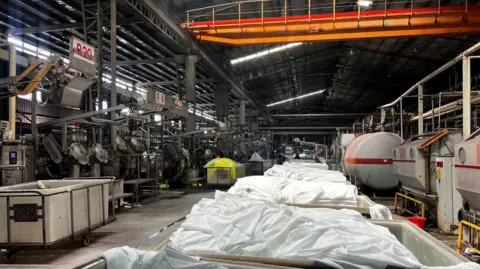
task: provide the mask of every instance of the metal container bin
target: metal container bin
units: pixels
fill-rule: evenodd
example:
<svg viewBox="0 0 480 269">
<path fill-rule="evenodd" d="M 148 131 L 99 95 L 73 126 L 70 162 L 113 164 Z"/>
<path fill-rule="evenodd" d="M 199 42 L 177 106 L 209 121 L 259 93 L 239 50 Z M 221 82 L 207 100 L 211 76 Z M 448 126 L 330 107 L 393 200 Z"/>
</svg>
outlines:
<svg viewBox="0 0 480 269">
<path fill-rule="evenodd" d="M 428 266 L 448 266 L 470 261 L 468 259 L 458 254 L 452 249 L 426 232 L 415 225 L 408 221 L 396 220 L 391 221 L 389 220 L 371 220 L 372 223 L 388 228 L 391 233 L 408 249 L 412 252 L 423 265 Z"/>
<path fill-rule="evenodd" d="M 6 231 L 0 234 L 0 247 L 9 251 L 8 261 L 11 261 L 12 256 L 10 250 L 23 246 L 40 246 L 47 247 L 59 242 L 84 236 L 84 244 L 88 246 L 88 234 L 93 230 L 107 224 L 109 220 L 108 215 L 108 197 L 110 180 L 45 180 L 36 182 L 15 185 L 0 188 L 0 230 Z"/>
</svg>

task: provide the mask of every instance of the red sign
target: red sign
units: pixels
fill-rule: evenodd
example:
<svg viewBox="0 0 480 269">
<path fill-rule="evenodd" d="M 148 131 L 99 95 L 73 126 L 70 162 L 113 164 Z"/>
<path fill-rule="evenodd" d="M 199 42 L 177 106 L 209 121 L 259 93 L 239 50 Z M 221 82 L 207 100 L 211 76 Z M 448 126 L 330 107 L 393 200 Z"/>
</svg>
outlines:
<svg viewBox="0 0 480 269">
<path fill-rule="evenodd" d="M 162 93 L 157 91 L 156 94 L 156 103 L 158 104 L 165 105 L 165 94 Z"/>
<path fill-rule="evenodd" d="M 71 44 L 72 48 L 71 48 L 73 52 L 75 57 L 84 60 L 94 63 L 96 62 L 95 52 L 95 48 L 92 46 L 88 44 L 77 38 L 73 37 L 73 41 Z"/>
<path fill-rule="evenodd" d="M 183 106 L 182 102 L 180 100 L 176 99 L 175 100 L 175 105 L 176 107 L 181 109 Z"/>
</svg>

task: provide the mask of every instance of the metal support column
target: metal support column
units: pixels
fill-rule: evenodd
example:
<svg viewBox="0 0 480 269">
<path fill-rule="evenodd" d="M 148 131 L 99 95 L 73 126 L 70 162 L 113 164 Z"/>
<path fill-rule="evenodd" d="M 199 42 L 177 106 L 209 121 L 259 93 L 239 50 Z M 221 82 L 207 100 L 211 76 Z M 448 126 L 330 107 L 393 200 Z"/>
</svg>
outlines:
<svg viewBox="0 0 480 269">
<path fill-rule="evenodd" d="M 116 62 L 117 58 L 116 51 L 117 46 L 116 45 L 117 38 L 116 29 L 116 0 L 111 0 L 111 107 L 115 107 L 117 104 L 116 78 Z M 111 125 L 111 144 L 114 153 L 116 150 L 116 140 L 117 130 L 115 125 Z M 116 120 L 116 112 L 112 110 L 111 115 L 111 120 Z M 99 100 L 99 106 L 101 106 L 101 102 Z"/>
<path fill-rule="evenodd" d="M 463 57 L 463 136 L 466 137 L 470 136 L 471 132 L 471 80 L 470 73 L 471 75 L 470 64 L 470 59 L 465 54 Z"/>
<path fill-rule="evenodd" d="M 97 86 L 99 110 L 104 108 L 99 104 L 103 104 L 104 97 L 103 80 L 102 82 L 103 74 L 103 9 L 102 0 L 97 0 L 97 21 L 96 19 L 97 25 L 97 69 L 98 81 Z M 98 129 L 98 143 L 103 146 L 103 128 L 101 125 Z"/>
<path fill-rule="evenodd" d="M 36 98 L 38 93 L 34 90 L 32 93 L 31 98 L 31 130 L 32 138 L 33 150 L 32 156 L 37 156 L 38 144 L 37 134 L 38 132 L 37 125 L 37 121 L 36 108 L 37 102 Z M 30 161 L 32 166 L 35 171 L 36 168 L 36 162 L 37 158 L 33 157 Z M 32 178 L 26 180 L 32 181 L 35 181 L 36 179 L 35 173 L 34 172 L 31 176 Z"/>
<path fill-rule="evenodd" d="M 401 97 L 400 102 L 400 135 L 403 140 L 403 101 Z"/>
<path fill-rule="evenodd" d="M 14 96 L 9 98 L 9 127 L 11 131 L 11 135 L 9 139 L 14 140 L 16 139 L 16 96 Z M 16 51 L 15 44 L 11 43 L 9 49 L 9 73 L 10 77 L 16 76 Z"/>
<path fill-rule="evenodd" d="M 436 131 L 435 130 L 435 113 L 434 109 L 435 109 L 434 103 L 434 99 L 432 95 L 431 99 L 432 115 L 431 122 L 432 120 L 432 132 Z"/>
<path fill-rule="evenodd" d="M 424 133 L 423 120 L 423 93 L 424 87 L 423 89 L 423 84 L 419 84 L 418 87 L 418 135 L 422 135 Z"/>
</svg>

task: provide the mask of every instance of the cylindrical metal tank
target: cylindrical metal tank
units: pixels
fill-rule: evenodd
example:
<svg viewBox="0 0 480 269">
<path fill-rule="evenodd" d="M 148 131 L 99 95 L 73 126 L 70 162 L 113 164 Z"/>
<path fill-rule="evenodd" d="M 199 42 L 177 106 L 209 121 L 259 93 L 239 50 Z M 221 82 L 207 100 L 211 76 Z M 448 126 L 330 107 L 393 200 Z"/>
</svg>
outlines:
<svg viewBox="0 0 480 269">
<path fill-rule="evenodd" d="M 356 178 L 365 185 L 376 190 L 386 190 L 396 188 L 398 185 L 398 178 L 392 174 L 392 162 L 393 164 L 392 153 L 393 148 L 400 146 L 404 140 L 394 133 L 381 132 L 362 135 L 356 138 L 349 144 L 345 153 L 345 167 L 348 174 L 358 177 Z"/>
</svg>

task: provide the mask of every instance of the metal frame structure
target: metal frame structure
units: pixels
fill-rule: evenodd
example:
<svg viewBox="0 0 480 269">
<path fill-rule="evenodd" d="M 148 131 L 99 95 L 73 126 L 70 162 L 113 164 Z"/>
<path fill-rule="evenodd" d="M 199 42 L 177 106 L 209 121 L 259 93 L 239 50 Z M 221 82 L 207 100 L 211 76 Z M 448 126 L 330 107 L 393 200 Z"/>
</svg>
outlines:
<svg viewBox="0 0 480 269">
<path fill-rule="evenodd" d="M 467 34 L 480 32 L 478 25 L 480 10 L 478 6 L 466 4 L 462 6 L 442 6 L 438 0 L 438 7 L 415 7 L 415 1 L 411 1 L 410 8 L 404 9 L 388 9 L 388 1 L 374 6 L 373 10 L 363 11 L 359 1 L 355 7 L 356 11 L 350 12 L 338 12 L 336 0 L 333 0 L 333 5 L 312 6 L 311 1 L 305 6 L 290 6 L 288 1 L 284 0 L 284 4 L 282 10 L 272 10 L 264 6 L 271 6 L 272 0 L 244 1 L 222 4 L 186 11 L 186 22 L 182 26 L 190 30 L 198 40 L 239 45 L 266 44 L 292 42 L 331 41 L 359 39 L 450 34 Z M 323 14 L 324 10 L 331 10 L 332 13 Z M 274 16 L 278 12 L 283 16 Z"/>
<path fill-rule="evenodd" d="M 7 249 L 7 262 L 12 263 L 15 258 L 15 253 L 19 247 L 41 247 L 46 248 L 56 244 L 62 243 L 69 240 L 74 240 L 80 236 L 84 236 L 84 244 L 86 247 L 89 243 L 88 235 L 92 232 L 91 231 L 116 220 L 114 205 L 112 208 L 112 216 L 106 219 L 104 214 L 102 212 L 103 220 L 102 224 L 98 224 L 92 225 L 90 219 L 90 202 L 89 189 L 93 187 L 100 186 L 102 187 L 102 204 L 104 200 L 104 187 L 105 183 L 100 183 L 95 185 L 91 185 L 75 189 L 66 190 L 60 193 L 46 194 L 34 190 L 0 191 L 0 194 L 6 194 L 17 193 L 17 195 L 12 195 L 6 196 L 7 228 L 7 244 L 0 244 L 0 249 Z M 73 229 L 71 234 L 57 241 L 50 244 L 46 244 L 45 211 L 44 205 L 45 203 L 45 197 L 57 195 L 63 193 L 69 193 L 70 199 L 70 208 L 73 209 L 73 192 L 86 189 L 87 189 L 87 203 L 88 227 L 81 231 L 75 232 L 73 231 L 74 223 L 74 212 L 71 210 L 70 221 L 70 227 Z M 27 243 L 15 244 L 11 242 L 11 237 L 10 220 L 12 219 L 11 215 L 10 198 L 15 197 L 37 197 L 41 195 L 41 200 L 42 206 L 37 208 L 41 213 L 38 217 L 42 219 L 42 237 L 43 243 L 39 244 Z M 112 180 L 112 184 L 116 177 L 107 177 Z"/>
</svg>

